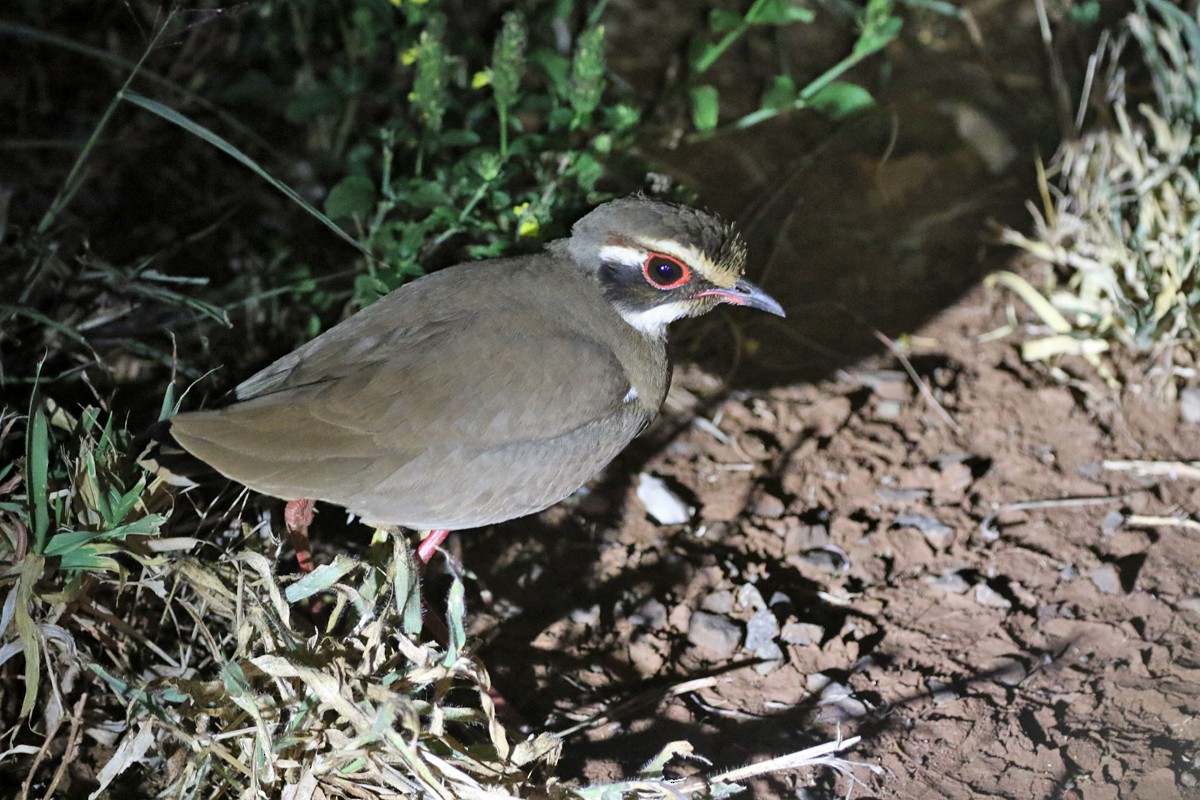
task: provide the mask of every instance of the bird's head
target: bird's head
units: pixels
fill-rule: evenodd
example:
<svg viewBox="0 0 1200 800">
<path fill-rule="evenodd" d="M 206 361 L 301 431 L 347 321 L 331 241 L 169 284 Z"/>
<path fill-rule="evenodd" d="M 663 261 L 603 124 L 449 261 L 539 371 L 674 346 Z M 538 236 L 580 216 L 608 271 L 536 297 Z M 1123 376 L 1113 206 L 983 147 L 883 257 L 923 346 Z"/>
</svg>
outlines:
<svg viewBox="0 0 1200 800">
<path fill-rule="evenodd" d="M 608 299 L 628 323 L 650 336 L 662 337 L 668 323 L 681 318 L 703 314 L 723 303 L 745 306 L 785 317 L 782 307 L 759 287 L 742 278 L 746 260 L 746 246 L 734 228 L 713 215 L 685 206 L 634 196 L 604 203 L 575 223 L 571 237 L 560 244 L 574 261 L 595 275 Z"/>
</svg>

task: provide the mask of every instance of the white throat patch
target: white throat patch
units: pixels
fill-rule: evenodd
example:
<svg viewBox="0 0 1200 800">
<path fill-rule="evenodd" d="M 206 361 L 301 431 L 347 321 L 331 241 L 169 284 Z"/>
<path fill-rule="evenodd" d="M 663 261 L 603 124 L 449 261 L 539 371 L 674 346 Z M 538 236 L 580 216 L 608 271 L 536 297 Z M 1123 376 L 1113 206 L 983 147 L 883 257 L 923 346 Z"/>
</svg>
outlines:
<svg viewBox="0 0 1200 800">
<path fill-rule="evenodd" d="M 660 339 L 665 337 L 667 324 L 688 315 L 689 306 L 681 302 L 663 304 L 647 310 L 628 310 L 618 308 L 618 312 L 627 323 L 644 334 L 653 338 Z"/>
</svg>

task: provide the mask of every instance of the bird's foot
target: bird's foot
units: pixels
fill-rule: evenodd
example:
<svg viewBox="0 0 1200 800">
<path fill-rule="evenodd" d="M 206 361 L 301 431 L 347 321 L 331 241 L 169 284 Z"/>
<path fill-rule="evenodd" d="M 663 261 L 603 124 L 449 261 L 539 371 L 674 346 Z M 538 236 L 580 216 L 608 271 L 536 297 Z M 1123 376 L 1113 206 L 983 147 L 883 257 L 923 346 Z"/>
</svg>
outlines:
<svg viewBox="0 0 1200 800">
<path fill-rule="evenodd" d="M 308 533 L 308 529 L 313 520 L 315 502 L 310 499 L 289 500 L 285 506 L 284 515 L 285 526 L 295 549 L 297 563 L 301 572 L 306 573 L 312 572 L 315 567 L 312 557 L 311 545 Z"/>
<path fill-rule="evenodd" d="M 449 530 L 429 530 L 425 535 L 418 546 L 417 553 L 417 558 L 422 565 L 428 564 L 436 551 L 449 535 Z"/>
</svg>

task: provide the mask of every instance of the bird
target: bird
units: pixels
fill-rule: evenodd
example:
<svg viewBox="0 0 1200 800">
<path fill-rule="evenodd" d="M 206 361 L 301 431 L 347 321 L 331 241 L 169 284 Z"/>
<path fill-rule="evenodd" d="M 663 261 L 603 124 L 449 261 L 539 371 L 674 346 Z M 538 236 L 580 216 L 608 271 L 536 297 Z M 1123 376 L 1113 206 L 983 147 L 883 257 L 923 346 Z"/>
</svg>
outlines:
<svg viewBox="0 0 1200 800">
<path fill-rule="evenodd" d="M 221 408 L 178 413 L 169 419 L 169 434 L 180 447 L 218 473 L 257 492 L 288 501 L 284 516 L 291 533 L 307 532 L 314 500 L 340 506 L 376 528 L 405 528 L 426 533 L 417 553 L 426 563 L 451 531 L 479 528 L 532 514 L 564 500 L 600 472 L 659 414 L 672 374 L 666 346 L 668 324 L 730 303 L 785 317 L 781 304 L 744 277 L 747 247 L 735 227 L 712 213 L 636 194 L 602 203 L 575 222 L 567 238 L 551 241 L 537 254 L 470 262 L 442 269 L 403 285 L 237 385 L 233 402 Z"/>
</svg>

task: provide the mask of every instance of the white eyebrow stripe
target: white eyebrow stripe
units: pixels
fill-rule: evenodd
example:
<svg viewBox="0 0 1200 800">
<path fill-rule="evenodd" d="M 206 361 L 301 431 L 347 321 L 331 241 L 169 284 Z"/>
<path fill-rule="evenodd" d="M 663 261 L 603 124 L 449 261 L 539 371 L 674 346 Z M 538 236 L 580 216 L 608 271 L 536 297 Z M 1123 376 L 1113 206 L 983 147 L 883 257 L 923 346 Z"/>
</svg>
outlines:
<svg viewBox="0 0 1200 800">
<path fill-rule="evenodd" d="M 700 272 L 709 272 L 713 264 L 704 253 L 691 247 L 683 246 L 678 242 L 670 240 L 647 240 L 642 242 L 649 250 L 674 257 L 690 267 L 696 268 L 701 265 Z"/>
<path fill-rule="evenodd" d="M 602 261 L 615 262 L 634 267 L 641 267 L 646 255 L 643 251 L 625 246 L 613 245 L 606 245 L 600 249 L 599 256 Z"/>
</svg>

